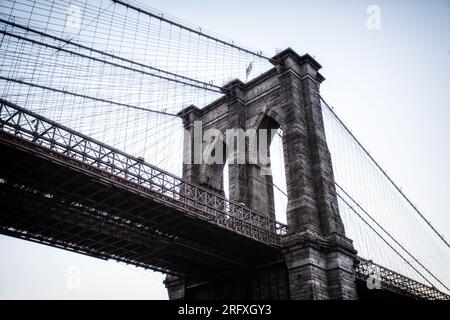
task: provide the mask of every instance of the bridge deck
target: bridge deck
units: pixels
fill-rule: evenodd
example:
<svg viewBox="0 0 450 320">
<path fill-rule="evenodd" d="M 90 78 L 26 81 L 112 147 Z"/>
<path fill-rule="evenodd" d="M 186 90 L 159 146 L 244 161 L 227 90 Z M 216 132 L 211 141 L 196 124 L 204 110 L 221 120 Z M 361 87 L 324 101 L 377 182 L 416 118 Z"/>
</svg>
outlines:
<svg viewBox="0 0 450 320">
<path fill-rule="evenodd" d="M 111 258 L 175 274 L 191 274 L 199 272 L 214 272 L 221 269 L 228 270 L 260 262 L 262 257 L 270 257 L 277 258 L 277 249 L 198 218 L 176 204 L 170 205 L 118 181 L 109 181 L 103 177 L 66 164 L 34 150 L 12 144 L 2 132 L 0 136 L 0 151 L 2 155 L 0 162 L 0 204 L 2 211 L 0 218 L 2 232 L 12 235 L 44 241 L 74 250 L 105 258 Z"/>
<path fill-rule="evenodd" d="M 174 274 L 203 274 L 253 266 L 279 259 L 276 229 L 276 223 L 207 191 L 188 184 L 181 180 L 131 157 L 120 159 L 124 154 L 12 104 L 3 101 L 0 111 L 1 118 L 0 145 L 0 201 L 2 212 L 0 216 L 1 232 L 26 239 L 42 242 L 102 258 L 110 258 Z"/>
</svg>

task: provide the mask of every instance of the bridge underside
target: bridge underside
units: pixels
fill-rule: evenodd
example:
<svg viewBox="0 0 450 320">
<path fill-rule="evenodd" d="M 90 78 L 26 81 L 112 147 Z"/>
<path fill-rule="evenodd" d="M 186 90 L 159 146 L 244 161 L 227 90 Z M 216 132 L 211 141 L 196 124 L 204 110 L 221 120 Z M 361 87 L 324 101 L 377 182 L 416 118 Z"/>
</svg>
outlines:
<svg viewBox="0 0 450 320">
<path fill-rule="evenodd" d="M 121 183 L 86 171 L 81 168 L 64 163 L 32 145 L 19 144 L 8 134 L 0 133 L 0 208 L 0 233 L 39 242 L 104 259 L 112 259 L 176 275 L 188 275 L 197 279 L 226 271 L 241 270 L 279 260 L 279 253 L 277 248 L 258 242 L 195 217 L 191 216 L 175 205 L 171 207 L 145 195 L 141 192 Z"/>
<path fill-rule="evenodd" d="M 357 279 L 356 284 L 358 295 L 358 300 L 414 300 L 419 298 L 405 291 L 400 293 L 401 292 L 385 289 L 369 289 L 365 280 Z"/>
<path fill-rule="evenodd" d="M 214 277 L 208 281 L 201 282 L 189 279 L 182 281 L 175 279 L 167 282 L 169 290 L 169 297 L 173 299 L 196 300 L 285 300 L 291 299 L 290 292 L 290 284 L 285 262 L 278 262 L 241 273 Z M 440 298 L 436 296 L 413 294 L 411 290 L 403 289 L 398 286 L 392 286 L 385 282 L 380 285 L 382 287 L 370 289 L 367 283 L 367 275 L 357 269 L 356 289 L 359 300 L 407 300 Z"/>
</svg>

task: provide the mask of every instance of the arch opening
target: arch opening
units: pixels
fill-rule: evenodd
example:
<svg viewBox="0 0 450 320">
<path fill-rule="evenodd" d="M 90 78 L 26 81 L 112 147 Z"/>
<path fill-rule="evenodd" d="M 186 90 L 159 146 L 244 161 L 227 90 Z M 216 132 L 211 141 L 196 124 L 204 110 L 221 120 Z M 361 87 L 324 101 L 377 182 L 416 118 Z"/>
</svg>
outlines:
<svg viewBox="0 0 450 320">
<path fill-rule="evenodd" d="M 285 164 L 285 158 L 283 146 L 283 129 L 277 121 L 268 115 L 265 115 L 260 122 L 258 130 L 263 129 L 267 129 L 267 154 L 269 162 L 265 169 L 265 174 L 267 174 L 265 181 L 268 189 L 267 193 L 269 200 L 268 206 L 271 207 L 272 215 L 278 222 L 287 223 L 287 212 L 286 214 L 288 200 L 287 193 L 287 188 Z"/>
<path fill-rule="evenodd" d="M 231 199 L 230 198 L 229 183 L 229 163 L 228 159 L 227 159 L 224 165 L 223 170 L 222 177 L 223 175 L 223 185 L 224 195 L 227 200 Z"/>
<path fill-rule="evenodd" d="M 270 147 L 270 159 L 272 175 L 272 181 L 274 200 L 274 204 L 275 216 L 276 220 L 283 223 L 287 224 L 287 218 L 286 214 L 288 197 L 287 199 L 287 189 L 283 145 L 282 136 L 283 138 L 283 130 L 279 128 L 276 134 L 273 138 Z"/>
</svg>

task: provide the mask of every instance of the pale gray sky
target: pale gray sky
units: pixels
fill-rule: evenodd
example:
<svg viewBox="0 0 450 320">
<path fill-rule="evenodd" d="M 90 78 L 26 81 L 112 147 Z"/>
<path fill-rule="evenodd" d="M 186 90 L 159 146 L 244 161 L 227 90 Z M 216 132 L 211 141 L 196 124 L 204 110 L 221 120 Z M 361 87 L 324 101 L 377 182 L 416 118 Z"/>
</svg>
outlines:
<svg viewBox="0 0 450 320">
<path fill-rule="evenodd" d="M 336 110 L 341 117 L 381 164 L 446 238 L 450 240 L 450 200 L 448 196 L 450 176 L 450 153 L 449 149 L 450 123 L 450 4 L 449 0 L 413 1 L 260 1 L 179 1 L 162 0 L 148 2 L 151 6 L 272 55 L 277 48 L 291 47 L 299 53 L 310 53 L 323 65 L 322 74 L 327 78 L 321 88 L 322 95 Z M 0 236 L 0 298 L 106 298 L 166 299 L 167 295 L 161 281 L 162 275 L 125 266 L 112 261 L 107 262 L 32 243 Z M 377 5 L 381 11 L 381 30 L 371 30 L 366 27 L 368 5 Z M 80 287 L 70 285 L 70 276 L 80 271 Z"/>
</svg>

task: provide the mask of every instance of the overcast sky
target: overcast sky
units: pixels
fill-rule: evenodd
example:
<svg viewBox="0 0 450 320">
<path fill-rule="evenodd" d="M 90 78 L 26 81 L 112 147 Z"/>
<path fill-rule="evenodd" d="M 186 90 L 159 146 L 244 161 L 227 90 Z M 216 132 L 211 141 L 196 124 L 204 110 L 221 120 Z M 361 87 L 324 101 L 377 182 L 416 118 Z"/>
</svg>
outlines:
<svg viewBox="0 0 450 320">
<path fill-rule="evenodd" d="M 187 1 L 149 1 L 151 6 L 272 55 L 277 48 L 291 47 L 299 53 L 310 53 L 323 65 L 322 73 L 326 78 L 320 92 L 374 156 L 446 238 L 450 240 L 450 199 L 449 195 L 450 165 L 449 139 L 450 130 L 450 0 L 414 1 L 275 1 L 213 1 L 209 0 Z M 0 236 L 0 298 L 107 298 L 167 299 L 167 295 L 161 281 L 162 275 L 110 261 L 103 261 L 36 244 Z M 370 29 L 367 25 L 367 7 L 375 4 L 381 11 L 380 29 Z M 74 276 L 81 281 L 73 282 Z"/>
</svg>

